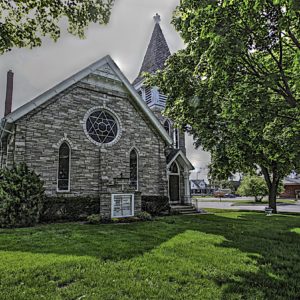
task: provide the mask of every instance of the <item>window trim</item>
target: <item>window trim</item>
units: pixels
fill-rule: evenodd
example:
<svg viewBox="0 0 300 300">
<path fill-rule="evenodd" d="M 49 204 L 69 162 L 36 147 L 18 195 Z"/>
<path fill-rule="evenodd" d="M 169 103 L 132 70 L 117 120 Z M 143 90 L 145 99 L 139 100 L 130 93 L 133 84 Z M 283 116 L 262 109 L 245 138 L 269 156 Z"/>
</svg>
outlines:
<svg viewBox="0 0 300 300">
<path fill-rule="evenodd" d="M 174 128 L 173 134 L 173 138 L 174 148 L 176 149 L 180 149 L 180 141 L 179 130 L 178 128 Z M 178 143 L 176 146 L 176 142 Z"/>
<path fill-rule="evenodd" d="M 135 191 L 139 191 L 139 152 L 137 148 L 136 147 L 132 147 L 129 151 L 129 173 L 130 171 L 130 155 L 133 150 L 136 152 L 137 158 L 137 186 L 135 190 Z"/>
<path fill-rule="evenodd" d="M 122 129 L 123 127 L 120 119 L 118 115 L 111 109 L 105 106 L 95 106 L 97 107 L 93 107 L 86 112 L 83 119 L 83 129 L 87 139 L 95 145 L 99 147 L 103 147 L 103 148 L 115 145 L 120 139 L 122 135 Z M 114 117 L 116 121 L 118 132 L 116 137 L 111 142 L 107 143 L 99 143 L 90 137 L 90 136 L 88 132 L 86 124 L 89 117 L 93 112 L 100 110 L 106 111 Z"/>
<path fill-rule="evenodd" d="M 146 101 L 145 96 L 145 87 L 143 85 L 138 89 L 138 93 L 140 91 L 142 95 L 139 96 L 141 97 L 143 101 Z"/>
<path fill-rule="evenodd" d="M 178 189 L 179 189 L 178 193 L 179 197 L 179 201 L 181 201 L 181 175 L 179 165 L 175 159 L 170 165 L 171 166 L 167 169 L 168 177 L 167 175 L 168 181 L 168 192 L 169 202 L 173 202 L 170 199 L 170 176 L 178 176 L 178 187 L 179 185 Z M 170 172 L 170 169 L 173 163 L 175 163 L 177 167 L 178 173 L 174 173 Z"/>
<path fill-rule="evenodd" d="M 69 143 L 65 140 L 63 140 L 59 146 L 58 149 L 58 157 L 57 174 L 57 188 L 56 186 L 57 193 L 70 193 L 71 189 L 71 163 L 72 153 L 72 149 Z M 61 146 L 65 143 L 68 146 L 69 150 L 69 167 L 68 186 L 68 190 L 60 190 L 59 187 L 58 183 L 59 179 L 59 166 L 60 150 Z"/>
<path fill-rule="evenodd" d="M 134 194 L 126 194 L 120 193 L 118 194 L 111 194 L 111 218 L 121 218 L 134 217 L 135 213 L 134 209 L 135 205 L 135 199 Z M 114 216 L 114 207 L 115 209 L 114 200 L 115 196 L 131 196 L 132 198 L 131 211 L 133 212 L 129 215 L 125 216 Z"/>
<path fill-rule="evenodd" d="M 167 119 L 166 119 L 163 124 L 164 129 L 167 131 L 165 127 L 167 126 L 165 126 L 167 123 L 168 128 L 168 132 L 167 132 L 170 137 L 171 133 L 171 124 L 169 120 Z"/>
<path fill-rule="evenodd" d="M 178 163 L 175 161 L 174 160 L 168 169 L 169 175 L 180 175 L 180 169 Z M 171 168 L 173 164 L 175 164 L 177 168 L 177 173 L 174 173 L 170 171 Z"/>
</svg>

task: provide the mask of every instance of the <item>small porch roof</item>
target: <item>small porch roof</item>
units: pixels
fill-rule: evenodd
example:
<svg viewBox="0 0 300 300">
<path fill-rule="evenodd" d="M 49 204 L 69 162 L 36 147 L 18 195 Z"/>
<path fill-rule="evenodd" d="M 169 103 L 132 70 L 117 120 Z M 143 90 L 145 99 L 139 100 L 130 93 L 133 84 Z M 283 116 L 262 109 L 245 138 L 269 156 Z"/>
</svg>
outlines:
<svg viewBox="0 0 300 300">
<path fill-rule="evenodd" d="M 179 149 L 173 149 L 169 154 L 167 157 L 167 168 L 169 168 L 172 164 L 175 161 L 179 163 L 183 168 L 188 170 L 189 171 L 194 170 L 194 167 L 183 152 Z"/>
</svg>

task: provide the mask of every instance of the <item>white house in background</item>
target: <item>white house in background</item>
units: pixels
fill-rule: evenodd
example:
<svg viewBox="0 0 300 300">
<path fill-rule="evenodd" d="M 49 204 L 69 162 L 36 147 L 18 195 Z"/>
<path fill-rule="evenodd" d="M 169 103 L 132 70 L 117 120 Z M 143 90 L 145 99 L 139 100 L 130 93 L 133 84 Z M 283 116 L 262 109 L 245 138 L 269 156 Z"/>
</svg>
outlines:
<svg viewBox="0 0 300 300">
<path fill-rule="evenodd" d="M 214 188 L 213 188 L 203 179 L 199 179 L 195 180 L 190 180 L 191 191 L 191 195 L 208 195 L 213 193 L 214 192 Z"/>
</svg>

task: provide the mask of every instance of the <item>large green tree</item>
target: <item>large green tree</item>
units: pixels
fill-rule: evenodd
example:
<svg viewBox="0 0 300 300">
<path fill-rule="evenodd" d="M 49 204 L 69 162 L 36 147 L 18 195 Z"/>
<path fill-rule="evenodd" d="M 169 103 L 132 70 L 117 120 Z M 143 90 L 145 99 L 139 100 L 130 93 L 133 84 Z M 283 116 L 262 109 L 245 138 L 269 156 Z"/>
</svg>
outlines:
<svg viewBox="0 0 300 300">
<path fill-rule="evenodd" d="M 194 135 L 197 146 L 201 145 L 212 153 L 211 173 L 214 177 L 225 178 L 236 172 L 253 173 L 260 169 L 265 178 L 269 193 L 269 204 L 276 213 L 276 196 L 279 183 L 286 174 L 299 167 L 300 155 L 300 30 L 300 2 L 296 0 L 182 0 L 174 13 L 173 23 L 186 44 L 186 48 L 174 54 L 168 61 L 165 69 L 157 74 L 151 83 L 158 85 L 168 96 L 166 112 L 180 126 L 191 125 L 190 132 Z"/>
<path fill-rule="evenodd" d="M 245 176 L 242 181 L 237 191 L 238 194 L 242 196 L 252 196 L 255 198 L 255 202 L 262 202 L 263 197 L 267 195 L 268 191 L 267 186 L 265 181 L 262 177 L 258 176 Z"/>
<path fill-rule="evenodd" d="M 83 38 L 85 30 L 90 22 L 102 24 L 107 24 L 109 19 L 114 0 L 25 0 L 21 1 L 13 0 L 2 0 L 0 3 L 0 54 L 10 50 L 14 47 L 33 47 L 40 46 L 42 41 L 42 36 L 49 36 L 56 41 L 60 37 L 62 21 L 66 20 L 68 23 L 68 31 Z"/>
</svg>

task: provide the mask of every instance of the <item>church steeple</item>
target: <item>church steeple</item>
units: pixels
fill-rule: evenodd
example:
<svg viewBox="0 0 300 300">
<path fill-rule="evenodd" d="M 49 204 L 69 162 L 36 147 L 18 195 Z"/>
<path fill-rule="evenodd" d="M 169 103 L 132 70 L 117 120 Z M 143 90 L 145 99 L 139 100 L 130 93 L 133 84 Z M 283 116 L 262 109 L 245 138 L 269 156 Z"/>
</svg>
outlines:
<svg viewBox="0 0 300 300">
<path fill-rule="evenodd" d="M 178 129 L 174 127 L 174 122 L 162 115 L 162 111 L 165 109 L 167 97 L 160 92 L 158 88 L 145 85 L 143 74 L 144 72 L 152 74 L 159 70 L 162 70 L 166 61 L 171 54 L 165 38 L 160 26 L 161 17 L 157 14 L 153 18 L 155 23 L 153 32 L 138 76 L 133 83 L 134 87 L 142 98 L 153 112 L 169 134 L 174 139 L 173 147 L 178 150 L 179 149 L 186 153 L 185 148 L 185 134 Z"/>
<path fill-rule="evenodd" d="M 134 80 L 133 85 L 137 85 L 139 83 L 143 80 L 142 75 L 145 72 L 150 73 L 154 73 L 158 70 L 163 70 L 164 64 L 167 59 L 171 54 L 167 43 L 163 33 L 161 29 L 160 24 L 161 18 L 157 13 L 154 17 L 155 24 L 151 39 L 146 52 L 141 69 L 140 70 L 138 77 Z"/>
</svg>

